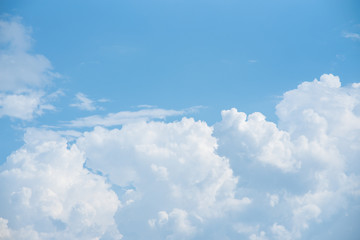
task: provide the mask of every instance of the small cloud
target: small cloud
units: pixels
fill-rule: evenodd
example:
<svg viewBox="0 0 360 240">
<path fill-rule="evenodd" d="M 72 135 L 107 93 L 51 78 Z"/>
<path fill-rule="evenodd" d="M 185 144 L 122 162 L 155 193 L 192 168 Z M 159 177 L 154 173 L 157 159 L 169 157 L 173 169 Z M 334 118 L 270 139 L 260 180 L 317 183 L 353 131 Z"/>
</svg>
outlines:
<svg viewBox="0 0 360 240">
<path fill-rule="evenodd" d="M 353 82 L 352 87 L 358 89 L 356 88 L 360 88 L 360 83 L 354 83 Z"/>
<path fill-rule="evenodd" d="M 93 100 L 92 100 L 87 97 L 82 93 L 76 93 L 77 103 L 70 104 L 70 106 L 75 107 L 76 107 L 82 110 L 93 111 L 97 109 Z"/>
<path fill-rule="evenodd" d="M 272 195 L 268 193 L 267 196 L 269 200 L 269 204 L 271 207 L 275 207 L 275 204 L 276 206 L 279 202 L 279 196 L 275 194 Z"/>
<path fill-rule="evenodd" d="M 143 104 L 141 105 L 137 105 L 137 108 L 149 108 L 147 109 L 151 108 L 155 108 L 158 106 L 152 105 Z"/>
<path fill-rule="evenodd" d="M 351 33 L 345 32 L 343 35 L 343 37 L 352 39 L 353 40 L 359 41 L 360 39 L 360 34 L 356 33 Z"/>
<path fill-rule="evenodd" d="M 97 102 L 103 103 L 107 102 L 110 102 L 110 100 L 108 99 L 102 98 L 103 99 L 99 99 Z"/>
<path fill-rule="evenodd" d="M 4 94 L 0 92 L 0 118 L 4 116 L 25 120 L 32 120 L 36 116 L 42 115 L 44 111 L 49 110 L 55 110 L 55 107 L 52 105 L 47 103 L 46 97 L 42 91 L 29 91 L 16 94 Z"/>
<path fill-rule="evenodd" d="M 252 59 L 247 61 L 250 63 L 257 63 L 257 60 Z"/>
<path fill-rule="evenodd" d="M 199 112 L 199 110 L 208 108 L 207 106 L 197 105 L 199 106 L 194 106 L 187 109 L 186 108 L 186 112 L 191 113 L 195 113 Z"/>
<path fill-rule="evenodd" d="M 346 59 L 346 57 L 344 55 L 340 54 L 336 54 L 336 58 L 341 61 L 345 61 Z"/>
</svg>

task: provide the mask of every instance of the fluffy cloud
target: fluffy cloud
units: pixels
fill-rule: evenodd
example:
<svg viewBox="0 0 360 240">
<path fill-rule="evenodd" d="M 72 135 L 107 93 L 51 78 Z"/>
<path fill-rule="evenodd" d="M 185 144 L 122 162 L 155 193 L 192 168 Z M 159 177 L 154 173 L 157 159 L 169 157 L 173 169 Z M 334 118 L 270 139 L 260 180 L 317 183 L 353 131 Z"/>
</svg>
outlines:
<svg viewBox="0 0 360 240">
<path fill-rule="evenodd" d="M 29 129 L 25 137 L 25 145 L 9 157 L 0 175 L 3 184 L 0 198 L 8 201 L 0 210 L 3 221 L 2 226 L 12 238 L 22 239 L 21 233 L 32 234 L 30 239 L 91 238 L 103 236 L 120 237 L 117 229 L 128 238 L 142 238 L 146 237 L 176 239 L 190 238 L 204 235 L 204 226 L 219 218 L 223 218 L 231 212 L 239 212 L 252 203 L 250 199 L 236 190 L 237 180 L 229 166 L 228 159 L 215 154 L 216 140 L 212 135 L 212 128 L 203 122 L 196 122 L 192 119 L 183 118 L 180 122 L 169 123 L 157 122 L 139 122 L 125 125 L 120 129 L 109 130 L 98 126 L 93 131 L 84 133 L 76 142 L 71 144 L 57 133 L 45 130 Z M 110 188 L 103 176 L 107 177 L 117 195 Z M 122 204 L 119 210 L 119 199 Z M 86 168 L 83 167 L 86 158 Z"/>
<path fill-rule="evenodd" d="M 285 172 L 294 171 L 300 167 L 300 162 L 293 157 L 293 152 L 294 146 L 290 139 L 289 133 L 278 129 L 275 123 L 265 121 L 265 116 L 260 113 L 253 113 L 248 116 L 244 113 L 240 112 L 233 108 L 234 109 L 222 111 L 222 121 L 215 126 L 216 130 L 216 135 L 219 135 L 219 144 L 225 148 L 218 151 L 230 152 L 246 159 L 253 159 L 263 164 L 270 165 L 279 168 Z"/>
<path fill-rule="evenodd" d="M 54 132 L 29 129 L 25 136 L 25 145 L 8 157 L 6 164 L 2 166 L 2 170 L 0 174 L 1 218 L 2 239 L 97 239 L 102 236 L 108 235 L 110 239 L 120 239 L 121 235 L 117 231 L 114 220 L 114 215 L 121 204 L 116 195 L 112 190 L 104 177 L 92 173 L 83 167 L 85 160 L 81 151 L 75 145 L 68 147 L 67 141 Z"/>
<path fill-rule="evenodd" d="M 283 214 L 287 218 L 292 220 L 280 223 L 275 219 L 271 231 L 276 239 L 294 239 L 301 238 L 303 232 L 309 228 L 310 223 L 319 222 L 337 213 L 348 204 L 351 198 L 359 196 L 359 167 L 358 156 L 360 156 L 360 92 L 355 83 L 350 87 L 341 87 L 340 78 L 330 74 L 324 74 L 317 80 L 300 84 L 297 89 L 285 93 L 283 99 L 276 108 L 279 119 L 279 126 L 267 121 L 261 113 L 255 113 L 248 116 L 234 109 L 222 112 L 223 120 L 215 126 L 215 135 L 219 140 L 219 147 L 218 152 L 229 158 L 232 167 L 236 173 L 243 177 L 243 181 L 254 194 L 261 195 L 262 187 L 269 191 L 273 191 L 273 194 L 267 194 L 271 207 L 287 209 Z M 252 171 L 252 175 L 247 174 Z"/>
<path fill-rule="evenodd" d="M 41 114 L 43 109 L 51 109 L 54 108 L 44 103 L 45 99 L 44 94 L 41 90 L 44 86 L 50 83 L 53 78 L 59 75 L 53 72 L 50 61 L 42 55 L 36 55 L 29 53 L 32 44 L 32 40 L 30 36 L 30 30 L 22 25 L 19 18 L 13 18 L 9 20 L 0 20 L 0 117 L 4 116 L 8 116 L 25 120 L 30 120 L 36 115 Z"/>
<path fill-rule="evenodd" d="M 213 126 L 208 126 L 206 122 L 186 118 L 170 123 L 149 120 L 169 113 L 160 109 L 148 109 L 135 112 L 124 112 L 96 118 L 83 119 L 79 126 L 98 126 L 87 132 L 62 131 L 58 133 L 46 130 L 30 129 L 25 133 L 25 145 L 8 157 L 0 172 L 0 238 L 9 239 L 114 239 L 118 238 L 131 239 L 233 239 L 266 240 L 313 239 L 317 236 L 322 239 L 334 239 L 326 229 L 331 229 L 339 218 L 346 224 L 351 224 L 346 212 L 351 213 L 358 220 L 360 189 L 360 89 L 356 83 L 342 88 L 339 77 L 325 74 L 311 82 L 303 82 L 296 89 L 286 92 L 276 108 L 279 119 L 278 125 L 269 121 L 260 113 L 246 114 L 233 109 L 222 111 L 222 120 Z M 358 228 L 352 228 L 352 236 L 358 236 Z M 122 123 L 121 128 L 105 128 Z M 70 135 L 66 139 L 60 135 Z"/>
<path fill-rule="evenodd" d="M 54 106 L 46 103 L 43 92 L 39 92 L 27 91 L 28 92 L 23 92 L 19 94 L 0 94 L 0 117 L 5 116 L 22 119 L 23 120 L 27 120 L 32 119 L 34 114 L 39 115 L 43 114 L 43 110 L 53 110 Z"/>
<path fill-rule="evenodd" d="M 94 131 L 85 133 L 77 142 L 78 147 L 86 154 L 87 166 L 97 170 L 108 176 L 111 182 L 125 189 L 131 189 L 131 195 L 127 196 L 128 191 L 125 191 L 124 196 L 129 203 L 122 216 L 121 211 L 117 216 L 117 220 L 127 225 L 126 221 L 129 217 L 138 224 L 148 223 L 141 233 L 137 233 L 130 238 L 142 238 L 146 236 L 159 234 L 163 237 L 178 238 L 191 235 L 198 231 L 196 226 L 215 218 L 221 218 L 228 211 L 238 211 L 252 202 L 245 196 L 236 196 L 236 188 L 237 180 L 229 166 L 228 160 L 215 154 L 216 140 L 212 135 L 212 128 L 203 122 L 196 122 L 192 119 L 183 118 L 180 122 L 167 123 L 159 122 L 140 122 L 123 126 L 121 130 L 117 129 L 109 130 L 97 126 Z M 132 230 L 133 226 L 128 226 L 123 228 Z M 123 232 L 125 236 L 133 233 Z"/>
</svg>

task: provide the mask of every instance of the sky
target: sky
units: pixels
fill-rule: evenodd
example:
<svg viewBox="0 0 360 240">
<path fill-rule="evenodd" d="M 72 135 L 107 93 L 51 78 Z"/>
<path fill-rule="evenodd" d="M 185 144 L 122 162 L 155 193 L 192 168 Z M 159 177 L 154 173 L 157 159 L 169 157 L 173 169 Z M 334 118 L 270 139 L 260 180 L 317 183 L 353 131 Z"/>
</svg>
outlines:
<svg viewBox="0 0 360 240">
<path fill-rule="evenodd" d="M 0 239 L 45 239 L 247 239 L 251 240 L 336 239 L 356 240 L 360 234 L 360 91 L 360 2 L 353 0 L 336 1 L 234 0 L 183 1 L 178 0 L 40 1 L 0 0 Z"/>
</svg>

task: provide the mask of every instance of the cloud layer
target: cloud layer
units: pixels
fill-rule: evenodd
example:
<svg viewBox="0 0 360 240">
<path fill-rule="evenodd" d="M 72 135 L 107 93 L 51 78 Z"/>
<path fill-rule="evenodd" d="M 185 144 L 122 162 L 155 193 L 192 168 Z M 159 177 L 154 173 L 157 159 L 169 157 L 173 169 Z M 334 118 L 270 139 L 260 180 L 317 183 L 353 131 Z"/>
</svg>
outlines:
<svg viewBox="0 0 360 240">
<path fill-rule="evenodd" d="M 159 117 L 179 112 L 165 112 L 155 109 L 113 114 L 103 118 L 82 120 L 80 126 L 97 126 L 92 130 L 66 137 L 66 132 L 58 132 L 42 129 L 28 129 L 24 137 L 24 145 L 10 155 L 0 171 L 0 239 L 226 239 L 280 239 L 337 239 L 337 235 L 327 229 L 336 221 L 355 227 L 351 219 L 359 219 L 360 175 L 360 90 L 357 83 L 342 88 L 339 77 L 326 73 L 317 80 L 302 83 L 295 89 L 285 93 L 282 100 L 276 107 L 279 123 L 268 122 L 262 113 L 245 114 L 235 109 L 221 111 L 222 120 L 211 127 L 206 122 L 185 118 L 175 122 L 149 121 L 149 114 Z M 355 239 L 360 232 L 354 227 L 347 239 Z M 125 116 L 136 117 L 136 121 L 118 121 Z M 121 128 L 109 129 L 105 126 L 113 126 L 112 121 L 121 124 Z M 351 218 L 346 217 L 351 211 Z"/>
</svg>

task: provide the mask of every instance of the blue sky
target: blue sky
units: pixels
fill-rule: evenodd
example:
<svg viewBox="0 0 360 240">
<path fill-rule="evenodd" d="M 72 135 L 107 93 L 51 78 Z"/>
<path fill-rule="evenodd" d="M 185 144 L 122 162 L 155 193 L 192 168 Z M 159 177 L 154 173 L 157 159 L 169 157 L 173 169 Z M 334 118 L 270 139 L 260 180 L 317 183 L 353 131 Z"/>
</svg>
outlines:
<svg viewBox="0 0 360 240">
<path fill-rule="evenodd" d="M 346 232 L 346 239 L 356 239 L 356 222 L 359 218 L 359 165 L 356 160 L 360 154 L 360 87 L 360 3 L 354 0 L 336 1 L 231 1 L 182 1 L 178 0 L 130 1 L 14 1 L 2 0 L 0 4 L 0 156 L 0 179 L 10 187 L 0 193 L 2 199 L 9 198 L 9 206 L 0 208 L 0 236 L 16 239 L 50 239 L 102 237 L 101 239 L 142 239 L 137 227 L 147 236 L 157 239 L 280 239 L 337 239 Z M 40 188 L 24 182 L 14 169 L 20 169 L 26 177 L 30 168 L 41 174 L 30 181 Z M 98 190 L 109 199 L 99 198 L 99 202 L 111 206 L 103 211 L 91 199 Z M 68 171 L 72 182 L 76 182 L 73 188 L 63 188 L 61 181 Z M 87 182 L 93 183 L 82 190 L 83 197 L 70 194 Z M 43 169 L 54 169 L 54 179 L 49 179 Z M 220 226 L 220 231 L 213 231 L 213 226 Z M 44 183 L 55 181 L 54 187 Z"/>
<path fill-rule="evenodd" d="M 154 105 L 165 108 L 186 108 L 200 105 L 206 107 L 196 115 L 212 122 L 219 120 L 218 113 L 224 108 L 236 107 L 248 113 L 259 111 L 275 121 L 273 110 L 283 92 L 296 86 L 303 81 L 315 78 L 323 73 L 332 73 L 341 76 L 343 84 L 357 81 L 359 77 L 359 43 L 343 37 L 344 32 L 358 32 L 360 18 L 358 11 L 360 7 L 357 1 L 182 1 L 107 1 L 103 4 L 96 1 L 64 1 L 60 2 L 48 1 L 2 1 L 2 12 L 23 17 L 22 24 L 32 27 L 32 36 L 35 40 L 33 51 L 45 55 L 51 62 L 56 72 L 60 73 L 64 78 L 55 80 L 56 87 L 64 89 L 69 96 L 81 91 L 93 99 L 107 98 L 112 101 L 104 105 L 108 111 L 116 111 L 143 104 Z"/>
<path fill-rule="evenodd" d="M 107 112 L 130 110 L 139 105 L 149 105 L 173 109 L 181 109 L 196 106 L 204 107 L 194 115 L 195 118 L 207 120 L 212 124 L 219 120 L 219 112 L 223 109 L 234 107 L 248 113 L 258 111 L 264 113 L 269 120 L 277 121 L 274 108 L 283 92 L 293 88 L 302 82 L 319 76 L 323 73 L 331 73 L 342 76 L 343 85 L 358 81 L 360 73 L 359 67 L 360 55 L 358 40 L 344 39 L 344 33 L 359 32 L 359 3 L 355 1 L 177 1 L 109 1 L 102 3 L 95 1 L 58 1 L 1 1 L 1 13 L 21 17 L 24 25 L 32 28 L 33 52 L 44 55 L 50 60 L 55 72 L 60 73 L 62 77 L 54 81 L 48 88 L 64 90 L 66 97 L 56 102 L 60 111 L 51 112 L 37 120 L 44 124 L 51 124 L 57 120 L 69 120 L 81 114 L 68 108 L 72 96 L 81 91 L 92 99 L 109 99 L 103 105 Z"/>
</svg>

